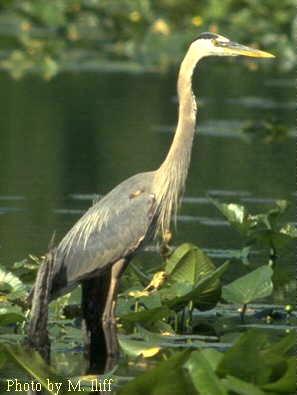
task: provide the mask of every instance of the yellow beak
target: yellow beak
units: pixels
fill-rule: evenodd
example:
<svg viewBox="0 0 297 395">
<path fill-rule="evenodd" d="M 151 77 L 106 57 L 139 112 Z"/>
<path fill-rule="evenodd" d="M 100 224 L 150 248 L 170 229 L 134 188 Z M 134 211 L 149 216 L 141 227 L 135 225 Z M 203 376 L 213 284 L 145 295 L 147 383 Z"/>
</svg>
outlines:
<svg viewBox="0 0 297 395">
<path fill-rule="evenodd" d="M 241 55 L 250 57 L 261 58 L 272 58 L 276 57 L 273 54 L 249 47 L 230 41 L 223 44 L 226 51 L 226 54 L 233 56 Z"/>
</svg>

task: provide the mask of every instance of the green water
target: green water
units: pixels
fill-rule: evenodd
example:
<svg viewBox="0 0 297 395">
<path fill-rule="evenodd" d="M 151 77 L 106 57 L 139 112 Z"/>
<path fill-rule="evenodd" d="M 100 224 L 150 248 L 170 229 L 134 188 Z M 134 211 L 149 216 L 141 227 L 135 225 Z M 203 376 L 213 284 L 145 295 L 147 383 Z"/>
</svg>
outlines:
<svg viewBox="0 0 297 395">
<path fill-rule="evenodd" d="M 163 75 L 153 74 L 102 73 L 86 72 L 62 74 L 49 83 L 32 76 L 17 82 L 0 73 L 0 106 L 0 262 L 8 264 L 26 257 L 28 253 L 43 254 L 54 230 L 58 241 L 91 203 L 91 194 L 104 194 L 122 180 L 135 173 L 158 168 L 168 149 L 176 121 L 175 72 Z M 221 200 L 245 203 L 254 212 L 269 209 L 274 199 L 295 200 L 295 142 L 291 136 L 279 143 L 266 144 L 256 141 L 249 143 L 240 138 L 240 129 L 243 122 L 275 118 L 290 129 L 294 129 L 295 90 L 292 75 L 284 75 L 261 63 L 257 71 L 249 71 L 241 61 L 235 62 L 209 60 L 199 67 L 194 79 L 194 90 L 199 99 L 198 130 L 193 149 L 192 163 L 187 184 L 186 199 L 181 211 L 174 242 L 190 241 L 208 250 L 215 256 L 229 249 L 240 248 L 241 240 L 235 231 L 228 227 L 216 209 L 205 200 L 206 193 L 213 191 Z M 294 209 L 290 208 L 286 220 L 295 221 Z M 287 258 L 287 266 L 293 265 L 292 260 Z"/>
</svg>

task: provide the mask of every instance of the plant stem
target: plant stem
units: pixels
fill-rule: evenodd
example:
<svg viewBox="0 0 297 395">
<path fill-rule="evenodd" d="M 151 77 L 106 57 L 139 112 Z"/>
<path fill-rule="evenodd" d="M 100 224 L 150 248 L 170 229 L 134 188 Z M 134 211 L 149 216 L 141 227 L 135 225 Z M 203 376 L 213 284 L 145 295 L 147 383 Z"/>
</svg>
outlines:
<svg viewBox="0 0 297 395">
<path fill-rule="evenodd" d="M 246 310 L 247 308 L 247 304 L 243 304 L 240 314 L 240 319 L 242 323 L 244 323 L 244 319 Z"/>
<path fill-rule="evenodd" d="M 276 252 L 276 250 L 272 242 L 271 243 L 269 254 L 269 258 L 268 265 L 273 268 L 275 267 L 277 255 Z"/>
</svg>

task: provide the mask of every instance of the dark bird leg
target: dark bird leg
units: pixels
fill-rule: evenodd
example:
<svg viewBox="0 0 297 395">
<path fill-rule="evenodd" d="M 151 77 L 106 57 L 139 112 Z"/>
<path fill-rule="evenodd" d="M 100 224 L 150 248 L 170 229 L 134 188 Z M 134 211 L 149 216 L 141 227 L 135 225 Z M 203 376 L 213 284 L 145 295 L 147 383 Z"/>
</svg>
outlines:
<svg viewBox="0 0 297 395">
<path fill-rule="evenodd" d="M 105 366 L 108 354 L 107 349 L 107 345 L 105 339 L 105 334 L 102 325 L 102 318 L 110 285 L 111 269 L 98 276 L 82 282 L 82 308 L 83 322 L 86 338 L 85 342 L 89 363 L 88 373 L 103 373 L 105 370 Z"/>
<path fill-rule="evenodd" d="M 122 259 L 113 264 L 111 271 L 110 285 L 103 314 L 102 320 L 102 324 L 105 336 L 107 352 L 110 357 L 114 359 L 118 356 L 119 351 L 117 338 L 116 323 L 116 318 L 115 314 L 116 308 L 116 300 L 119 288 L 120 279 L 128 263 L 128 259 Z"/>
<path fill-rule="evenodd" d="M 52 279 L 53 256 L 52 252 L 49 252 L 44 259 L 38 271 L 31 302 L 32 303 L 31 308 L 30 317 L 28 325 L 28 332 L 25 343 L 38 351 L 48 364 L 50 361 L 50 341 L 47 327 L 48 325 L 48 307 L 50 296 L 51 283 Z"/>
<path fill-rule="evenodd" d="M 86 346 L 89 363 L 88 373 L 101 373 L 111 370 L 115 364 L 118 353 L 118 348 L 115 311 L 116 307 L 116 299 L 119 287 L 120 278 L 128 263 L 128 259 L 122 259 L 114 263 L 112 267 L 101 275 L 82 282 L 82 308 L 83 322 L 85 327 L 86 339 Z"/>
</svg>

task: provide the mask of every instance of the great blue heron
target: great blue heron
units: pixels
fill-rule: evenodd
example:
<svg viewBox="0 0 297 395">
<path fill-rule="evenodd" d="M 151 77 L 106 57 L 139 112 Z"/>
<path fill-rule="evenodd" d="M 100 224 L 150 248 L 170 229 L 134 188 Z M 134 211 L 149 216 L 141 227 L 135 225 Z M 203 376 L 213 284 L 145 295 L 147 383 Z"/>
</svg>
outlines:
<svg viewBox="0 0 297 395">
<path fill-rule="evenodd" d="M 274 56 L 269 53 L 235 43 L 220 35 L 212 33 L 202 33 L 191 44 L 182 62 L 179 72 L 177 86 L 179 102 L 178 121 L 175 135 L 167 156 L 161 165 L 157 170 L 138 174 L 122 182 L 96 203 L 84 214 L 66 235 L 55 250 L 51 294 L 51 300 L 69 291 L 79 283 L 94 277 L 99 278 L 97 286 L 106 292 L 106 301 L 102 319 L 104 323 L 114 322 L 116 299 L 120 277 L 131 258 L 142 247 L 145 242 L 159 234 L 164 235 L 170 227 L 170 223 L 178 208 L 183 194 L 191 156 L 191 152 L 196 122 L 196 101 L 192 89 L 192 77 L 196 64 L 203 58 L 209 56 L 235 56 L 240 55 L 259 58 L 270 58 Z M 108 276 L 111 282 L 106 283 Z"/>
</svg>

